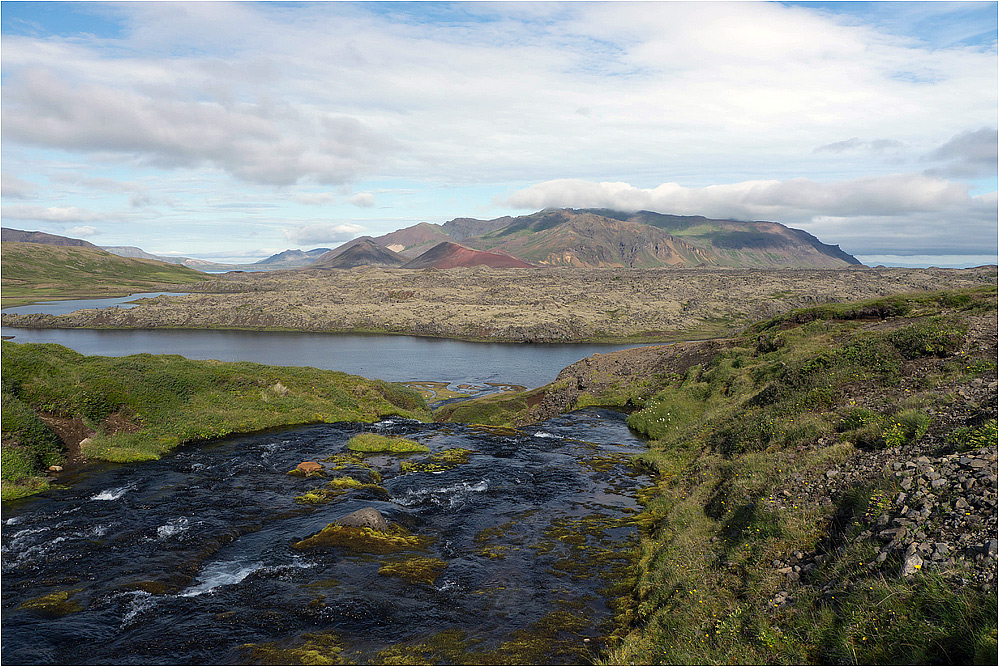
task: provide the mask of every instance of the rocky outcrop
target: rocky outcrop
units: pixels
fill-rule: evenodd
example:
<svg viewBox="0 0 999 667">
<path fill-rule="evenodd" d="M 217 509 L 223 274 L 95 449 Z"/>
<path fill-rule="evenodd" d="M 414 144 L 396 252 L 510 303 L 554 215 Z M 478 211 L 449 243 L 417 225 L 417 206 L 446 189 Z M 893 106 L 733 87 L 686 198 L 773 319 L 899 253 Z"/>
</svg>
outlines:
<svg viewBox="0 0 999 667">
<path fill-rule="evenodd" d="M 674 374 L 681 375 L 696 364 L 707 364 L 725 342 L 721 340 L 677 343 L 665 346 L 649 346 L 590 356 L 563 369 L 554 382 L 546 386 L 542 397 L 521 422 L 534 423 L 543 421 L 575 409 L 584 395 L 599 397 L 627 390 L 637 379 Z M 628 407 L 628 397 L 622 395 L 621 407 Z M 653 392 L 653 386 L 648 386 L 649 393 Z"/>
</svg>

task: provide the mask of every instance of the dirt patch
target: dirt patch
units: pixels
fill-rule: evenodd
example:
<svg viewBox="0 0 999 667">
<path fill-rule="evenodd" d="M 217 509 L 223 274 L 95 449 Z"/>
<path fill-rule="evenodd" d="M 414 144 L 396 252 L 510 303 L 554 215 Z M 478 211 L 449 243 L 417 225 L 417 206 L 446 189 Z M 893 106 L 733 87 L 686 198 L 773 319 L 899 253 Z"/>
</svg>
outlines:
<svg viewBox="0 0 999 667">
<path fill-rule="evenodd" d="M 84 439 L 94 435 L 94 431 L 87 428 L 82 419 L 78 417 L 70 418 L 61 416 L 51 413 L 39 413 L 40 419 L 63 441 L 66 451 L 66 459 L 64 467 L 73 467 L 81 465 L 87 461 L 81 450 L 80 444 Z"/>
<path fill-rule="evenodd" d="M 87 458 L 83 453 L 80 445 L 83 440 L 93 436 L 96 432 L 86 426 L 82 418 L 78 417 L 66 417 L 53 413 L 43 412 L 38 415 L 44 423 L 63 441 L 66 452 L 66 460 L 62 467 L 67 468 L 77 467 L 87 462 Z M 141 427 L 136 418 L 119 411 L 109 416 L 101 425 L 101 430 L 110 435 L 122 432 L 137 432 Z"/>
</svg>

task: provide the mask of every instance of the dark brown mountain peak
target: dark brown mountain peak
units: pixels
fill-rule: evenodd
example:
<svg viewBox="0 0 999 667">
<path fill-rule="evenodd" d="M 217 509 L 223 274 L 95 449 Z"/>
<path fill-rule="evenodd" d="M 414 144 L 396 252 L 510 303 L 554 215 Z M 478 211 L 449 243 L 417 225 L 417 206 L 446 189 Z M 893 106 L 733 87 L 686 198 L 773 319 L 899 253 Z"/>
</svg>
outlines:
<svg viewBox="0 0 999 667">
<path fill-rule="evenodd" d="M 435 246 L 415 259 L 400 268 L 413 269 L 433 268 L 444 269 L 462 267 L 485 266 L 497 268 L 532 268 L 530 264 L 504 253 L 475 250 L 456 243 L 445 241 Z"/>
</svg>

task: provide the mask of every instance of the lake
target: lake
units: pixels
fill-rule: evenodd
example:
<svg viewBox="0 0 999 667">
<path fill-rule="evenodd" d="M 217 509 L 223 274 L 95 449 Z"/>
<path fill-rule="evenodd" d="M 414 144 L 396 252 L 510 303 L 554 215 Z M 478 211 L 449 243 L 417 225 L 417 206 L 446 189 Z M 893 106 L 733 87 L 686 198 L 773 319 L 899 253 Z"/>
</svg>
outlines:
<svg viewBox="0 0 999 667">
<path fill-rule="evenodd" d="M 315 367 L 395 382 L 430 380 L 480 385 L 487 383 L 512 384 L 533 388 L 552 382 L 561 369 L 589 355 L 636 347 L 640 345 L 481 343 L 409 336 L 314 333 L 201 330 L 128 330 L 28 329 L 4 327 L 1 334 L 14 337 L 14 342 L 59 344 L 87 355 L 122 356 L 141 353 L 178 354 L 191 359 L 215 359 L 225 361 L 251 361 L 270 365 Z M 78 309 L 124 304 L 135 296 L 124 299 L 59 302 L 58 307 L 63 313 Z M 31 308 L 54 307 L 48 304 L 18 307 L 20 313 L 45 312 L 56 314 L 51 310 L 25 310 Z"/>
</svg>

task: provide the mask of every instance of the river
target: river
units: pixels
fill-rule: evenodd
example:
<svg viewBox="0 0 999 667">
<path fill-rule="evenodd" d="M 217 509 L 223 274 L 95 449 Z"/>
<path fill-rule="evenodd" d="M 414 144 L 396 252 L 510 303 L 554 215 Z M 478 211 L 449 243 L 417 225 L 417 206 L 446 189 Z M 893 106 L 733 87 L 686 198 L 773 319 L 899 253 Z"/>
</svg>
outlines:
<svg viewBox="0 0 999 667">
<path fill-rule="evenodd" d="M 4 327 L 1 333 L 17 342 L 60 344 L 87 355 L 120 356 L 140 353 L 179 354 L 191 359 L 215 359 L 225 361 L 251 361 L 270 365 L 309 366 L 395 382 L 433 381 L 478 385 L 497 383 L 535 388 L 553 381 L 561 369 L 587 356 L 633 347 L 638 345 L 481 343 L 408 336 L 281 332 L 199 330 L 128 330 L 28 329 Z M 17 312 L 66 313 L 76 309 L 128 304 L 126 299 L 57 302 L 18 307 Z"/>
<path fill-rule="evenodd" d="M 628 430 L 622 414 L 588 409 L 520 431 L 386 420 L 377 424 L 318 425 L 185 447 L 157 461 L 125 466 L 104 465 L 73 474 L 65 486 L 3 507 L 3 664 L 276 664 L 349 662 L 356 664 L 581 664 L 593 659 L 609 629 L 611 585 L 625 578 L 629 551 L 637 536 L 635 490 L 649 481 L 628 463 L 644 444 Z M 302 549 L 291 546 L 336 519 L 362 507 L 373 507 L 424 543 L 383 555 L 345 546 Z M 470 451 L 465 462 L 449 467 L 420 454 L 347 460 L 342 470 L 347 439 L 363 430 L 412 438 L 437 453 L 458 448 Z M 372 484 L 317 506 L 294 499 L 344 474 Z M 434 559 L 436 576 L 412 582 L 391 573 L 414 557 Z M 303 460 L 326 461 L 326 478 L 305 480 L 285 474 Z"/>
<path fill-rule="evenodd" d="M 580 664 L 596 660 L 611 629 L 613 598 L 626 592 L 632 548 L 638 536 L 636 491 L 650 482 L 629 460 L 645 447 L 617 412 L 590 408 L 520 430 L 386 420 L 376 424 L 315 425 L 185 446 L 157 461 L 126 465 L 97 464 L 62 474 L 56 486 L 32 498 L 2 504 L 3 664 Z M 3 330 L 17 341 L 60 343 L 86 354 L 180 353 L 184 356 L 327 368 L 395 381 L 491 382 L 536 387 L 553 380 L 561 368 L 585 356 L 625 346 L 481 344 L 411 337 L 216 331 Z M 374 554 L 359 544 L 305 548 L 294 546 L 339 517 L 368 506 L 379 510 L 396 529 L 422 540 L 396 553 Z M 360 431 L 403 436 L 430 447 L 431 454 L 348 457 L 346 442 Z M 286 474 L 304 460 L 324 462 L 325 478 L 303 479 Z M 366 485 L 333 497 L 328 484 L 346 475 Z M 432 574 L 399 576 L 421 562 Z M 327 503 L 303 502 L 325 492 Z"/>
</svg>

